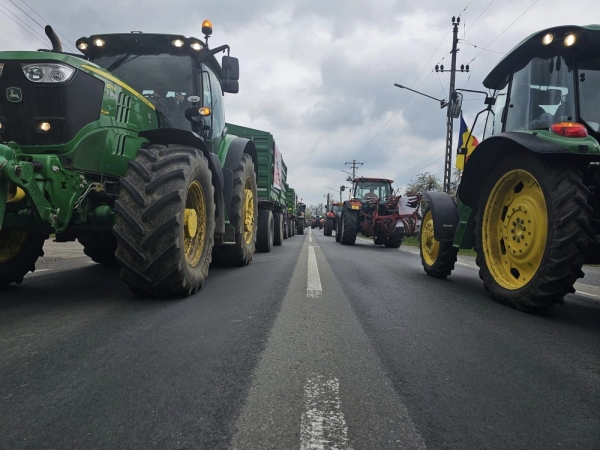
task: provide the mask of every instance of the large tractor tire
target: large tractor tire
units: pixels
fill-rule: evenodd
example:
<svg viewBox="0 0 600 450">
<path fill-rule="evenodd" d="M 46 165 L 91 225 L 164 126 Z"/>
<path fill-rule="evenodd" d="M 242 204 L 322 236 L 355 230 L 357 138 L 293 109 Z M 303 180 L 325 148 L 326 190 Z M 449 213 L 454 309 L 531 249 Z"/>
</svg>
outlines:
<svg viewBox="0 0 600 450">
<path fill-rule="evenodd" d="M 302 235 L 304 235 L 306 226 L 304 219 L 297 221 L 297 234 Z"/>
<path fill-rule="evenodd" d="M 197 150 L 192 147 L 151 145 L 139 150 L 135 159 L 129 162 L 129 168 L 125 177 L 121 178 L 121 196 L 115 203 L 117 219 L 113 232 L 117 239 L 116 259 L 121 266 L 121 277 L 136 295 L 154 295 L 164 297 L 181 297 L 195 293 L 203 284 L 208 274 L 214 240 L 215 218 L 214 189 L 207 159 Z"/>
<path fill-rule="evenodd" d="M 105 265 L 116 265 L 115 253 L 117 248 L 117 242 L 115 236 L 110 232 L 85 232 L 78 236 L 78 240 L 84 248 L 84 253 L 94 261 L 94 262 Z"/>
<path fill-rule="evenodd" d="M 281 246 L 283 243 L 283 236 L 284 230 L 283 219 L 283 215 L 280 213 L 273 213 L 274 225 L 274 233 L 273 244 L 276 246 Z"/>
<path fill-rule="evenodd" d="M 333 224 L 333 219 L 331 218 L 327 218 L 324 225 L 324 230 L 323 234 L 326 236 L 332 236 Z"/>
<path fill-rule="evenodd" d="M 336 233 L 335 238 L 336 242 L 340 242 L 341 234 L 341 218 L 339 215 L 338 218 L 336 225 Z"/>
<path fill-rule="evenodd" d="M 342 213 L 341 224 L 341 232 L 340 243 L 343 245 L 354 245 L 355 243 L 358 230 L 358 223 L 359 215 L 358 211 L 354 211 L 344 206 Z"/>
<path fill-rule="evenodd" d="M 21 229 L 10 228 L 0 230 L 0 288 L 3 288 L 12 283 L 21 284 L 25 275 L 30 272 L 35 272 L 35 264 L 39 257 L 44 255 L 43 248 L 47 235 L 38 232 L 21 230 Z"/>
<path fill-rule="evenodd" d="M 290 225 L 290 220 L 284 216 L 283 219 L 283 228 L 284 226 L 283 233 L 283 239 L 288 239 L 290 232 L 291 234 Z"/>
<path fill-rule="evenodd" d="M 233 185 L 230 222 L 235 230 L 235 245 L 222 245 L 213 247 L 213 264 L 221 266 L 245 266 L 252 260 L 257 236 L 257 224 L 258 204 L 255 168 L 251 158 L 248 154 L 243 154 L 239 165 L 233 173 Z"/>
<path fill-rule="evenodd" d="M 399 249 L 404 239 L 404 228 L 395 227 L 392 232 L 390 236 L 385 240 L 384 244 L 386 248 L 390 248 Z"/>
<path fill-rule="evenodd" d="M 440 279 L 444 279 L 451 274 L 457 260 L 458 249 L 453 246 L 451 241 L 437 241 L 434 236 L 434 223 L 432 211 L 429 206 L 424 211 L 419 240 L 420 253 L 422 265 L 427 275 Z"/>
<path fill-rule="evenodd" d="M 274 241 L 274 219 L 272 211 L 268 210 L 260 210 L 258 216 L 258 226 L 256 246 L 256 250 L 260 252 L 270 252 L 272 249 Z"/>
<path fill-rule="evenodd" d="M 552 161 L 527 153 L 517 158 L 508 158 L 499 163 L 488 180 L 478 206 L 476 237 L 477 264 L 480 268 L 480 276 L 493 299 L 502 304 L 525 310 L 545 309 L 557 303 L 563 303 L 566 294 L 575 292 L 574 284 L 577 279 L 583 277 L 582 266 L 587 255 L 593 231 L 590 227 L 592 209 L 588 203 L 589 189 L 584 185 L 582 172 L 568 163 Z"/>
</svg>

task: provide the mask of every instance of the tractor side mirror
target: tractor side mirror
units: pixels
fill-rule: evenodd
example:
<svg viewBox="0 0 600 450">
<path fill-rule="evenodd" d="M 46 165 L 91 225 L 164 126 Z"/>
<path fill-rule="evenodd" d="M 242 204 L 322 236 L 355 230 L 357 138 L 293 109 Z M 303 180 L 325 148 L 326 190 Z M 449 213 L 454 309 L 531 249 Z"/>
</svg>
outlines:
<svg viewBox="0 0 600 450">
<path fill-rule="evenodd" d="M 448 106 L 448 116 L 452 118 L 459 118 L 461 113 L 463 97 L 462 93 L 455 91 L 451 93 L 451 94 Z"/>
<path fill-rule="evenodd" d="M 222 56 L 222 73 L 223 77 L 222 82 L 222 88 L 224 92 L 229 93 L 235 94 L 239 92 L 239 60 L 236 58 L 228 56 Z"/>
<path fill-rule="evenodd" d="M 223 92 L 228 93 L 235 94 L 239 92 L 239 82 L 236 80 L 228 80 L 224 79 L 223 81 L 222 79 L 222 86 Z"/>
</svg>

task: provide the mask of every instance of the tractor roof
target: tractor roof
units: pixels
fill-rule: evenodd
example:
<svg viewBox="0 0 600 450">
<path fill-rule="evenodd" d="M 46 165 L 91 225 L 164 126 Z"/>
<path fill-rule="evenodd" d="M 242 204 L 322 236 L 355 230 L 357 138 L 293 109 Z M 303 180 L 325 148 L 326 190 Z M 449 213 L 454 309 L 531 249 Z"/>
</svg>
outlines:
<svg viewBox="0 0 600 450">
<path fill-rule="evenodd" d="M 566 25 L 546 29 L 533 34 L 521 42 L 507 54 L 492 70 L 483 81 L 483 85 L 489 89 L 499 89 L 503 88 L 508 75 L 520 66 L 525 64 L 535 57 L 547 57 L 567 54 L 573 52 L 579 56 L 593 55 L 600 47 L 600 25 L 577 26 L 571 25 Z M 565 35 L 573 33 L 577 39 L 571 47 L 564 45 Z M 553 40 L 547 45 L 542 44 L 542 38 L 548 34 L 553 34 Z"/>
<path fill-rule="evenodd" d="M 83 37 L 77 40 L 76 44 L 80 51 L 93 60 L 102 56 L 129 54 L 138 55 L 151 55 L 168 54 L 195 57 L 199 56 L 207 47 L 201 39 L 173 34 L 160 34 L 137 32 L 129 33 L 103 34 L 96 34 L 89 37 Z M 214 56 L 210 56 L 206 62 L 211 65 L 218 64 Z M 192 44 L 199 50 L 192 49 Z M 102 41 L 101 45 L 96 44 Z"/>
<path fill-rule="evenodd" d="M 353 181 L 356 182 L 377 182 L 388 183 L 392 184 L 394 180 L 379 178 L 378 178 L 356 177 Z"/>
</svg>

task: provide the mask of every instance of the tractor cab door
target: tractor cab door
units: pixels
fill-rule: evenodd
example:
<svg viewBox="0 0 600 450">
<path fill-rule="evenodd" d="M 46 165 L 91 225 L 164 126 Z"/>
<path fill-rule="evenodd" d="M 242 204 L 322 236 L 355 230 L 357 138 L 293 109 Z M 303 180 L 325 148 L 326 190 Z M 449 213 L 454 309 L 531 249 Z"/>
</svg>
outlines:
<svg viewBox="0 0 600 450">
<path fill-rule="evenodd" d="M 202 106 L 210 109 L 210 115 L 205 118 L 205 123 L 209 128 L 206 132 L 206 145 L 216 151 L 225 135 L 225 117 L 223 97 L 223 93 L 219 79 L 211 68 L 203 64 L 200 71 L 200 83 L 202 91 Z"/>
</svg>

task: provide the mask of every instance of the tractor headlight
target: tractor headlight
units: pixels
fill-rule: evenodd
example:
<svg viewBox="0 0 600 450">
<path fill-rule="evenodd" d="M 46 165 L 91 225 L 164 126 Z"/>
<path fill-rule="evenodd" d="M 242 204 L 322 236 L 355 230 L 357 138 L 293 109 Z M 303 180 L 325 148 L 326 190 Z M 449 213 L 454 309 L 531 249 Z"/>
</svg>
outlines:
<svg viewBox="0 0 600 450">
<path fill-rule="evenodd" d="M 65 64 L 59 63 L 41 63 L 37 64 L 21 64 L 23 72 L 29 80 L 38 83 L 62 83 L 67 81 L 72 77 L 75 72 L 74 68 Z"/>
</svg>

